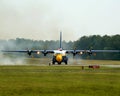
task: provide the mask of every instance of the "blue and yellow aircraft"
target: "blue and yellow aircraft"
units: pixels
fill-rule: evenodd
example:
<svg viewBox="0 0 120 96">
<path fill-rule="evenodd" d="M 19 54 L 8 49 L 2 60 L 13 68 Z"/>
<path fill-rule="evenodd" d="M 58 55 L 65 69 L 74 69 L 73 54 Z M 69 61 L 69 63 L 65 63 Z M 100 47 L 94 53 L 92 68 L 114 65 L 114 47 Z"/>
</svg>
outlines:
<svg viewBox="0 0 120 96">
<path fill-rule="evenodd" d="M 15 50 L 17 51 L 8 50 L 10 51 L 6 50 L 2 50 L 2 52 L 14 52 L 27 53 L 29 55 L 31 55 L 33 53 L 40 54 L 40 53 L 44 54 L 45 57 L 48 53 L 53 53 L 52 64 L 59 63 L 57 64 L 61 64 L 63 62 L 66 64 L 68 64 L 68 56 L 67 58 L 66 53 L 72 53 L 74 57 L 76 54 L 81 54 L 88 53 L 90 56 L 92 53 L 101 52 L 120 52 L 120 50 L 75 50 L 77 49 L 71 50 L 63 50 L 62 47 L 62 32 L 60 32 L 60 46 L 58 50 Z"/>
</svg>

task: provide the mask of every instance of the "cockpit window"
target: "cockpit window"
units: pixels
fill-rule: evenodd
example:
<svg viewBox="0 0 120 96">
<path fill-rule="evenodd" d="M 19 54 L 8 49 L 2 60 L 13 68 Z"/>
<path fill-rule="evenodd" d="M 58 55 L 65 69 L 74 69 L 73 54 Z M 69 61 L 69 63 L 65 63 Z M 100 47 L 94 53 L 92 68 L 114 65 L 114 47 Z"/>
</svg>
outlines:
<svg viewBox="0 0 120 96">
<path fill-rule="evenodd" d="M 59 55 L 57 54 L 62 54 L 60 55 L 64 56 L 66 55 L 66 51 L 61 51 L 57 50 L 55 51 L 54 52 L 54 56 Z"/>
</svg>

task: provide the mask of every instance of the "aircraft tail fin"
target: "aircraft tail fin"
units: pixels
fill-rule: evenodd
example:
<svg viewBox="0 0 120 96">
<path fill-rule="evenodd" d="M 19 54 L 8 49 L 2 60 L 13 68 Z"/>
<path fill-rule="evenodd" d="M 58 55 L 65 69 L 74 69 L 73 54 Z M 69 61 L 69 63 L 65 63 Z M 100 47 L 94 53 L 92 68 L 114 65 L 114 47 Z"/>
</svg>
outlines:
<svg viewBox="0 0 120 96">
<path fill-rule="evenodd" d="M 62 49 L 62 32 L 60 32 L 60 49 Z"/>
</svg>

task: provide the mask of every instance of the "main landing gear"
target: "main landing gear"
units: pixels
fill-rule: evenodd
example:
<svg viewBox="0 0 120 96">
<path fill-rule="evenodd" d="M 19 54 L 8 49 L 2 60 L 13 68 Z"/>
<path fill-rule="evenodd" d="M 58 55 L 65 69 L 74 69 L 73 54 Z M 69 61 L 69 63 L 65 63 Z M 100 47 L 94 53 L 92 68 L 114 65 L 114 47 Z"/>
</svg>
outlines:
<svg viewBox="0 0 120 96">
<path fill-rule="evenodd" d="M 58 62 L 53 60 L 52 59 L 52 63 L 54 66 L 56 62 L 59 64 L 57 65 L 61 65 L 62 62 Z M 69 64 L 67 62 L 67 61 L 64 61 L 65 65 Z"/>
<path fill-rule="evenodd" d="M 58 62 L 56 59 L 56 57 L 53 57 L 52 62 L 53 65 L 55 65 L 55 63 L 58 63 L 58 65 L 61 65 L 62 62 L 64 62 L 66 66 L 68 63 L 68 59 L 65 55 L 63 58 L 62 56 L 62 61 Z"/>
</svg>

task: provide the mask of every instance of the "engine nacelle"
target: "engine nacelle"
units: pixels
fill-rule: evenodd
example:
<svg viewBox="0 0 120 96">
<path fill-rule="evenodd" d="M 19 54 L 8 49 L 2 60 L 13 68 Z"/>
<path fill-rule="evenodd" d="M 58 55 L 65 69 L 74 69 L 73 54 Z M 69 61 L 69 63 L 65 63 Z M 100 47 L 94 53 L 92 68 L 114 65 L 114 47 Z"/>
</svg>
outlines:
<svg viewBox="0 0 120 96">
<path fill-rule="evenodd" d="M 73 56 L 75 56 L 77 53 L 75 49 L 73 52 Z"/>
<path fill-rule="evenodd" d="M 28 50 L 27 53 L 29 56 L 32 54 L 32 50 Z"/>
<path fill-rule="evenodd" d="M 90 49 L 87 53 L 90 55 L 92 55 L 92 51 Z"/>
<path fill-rule="evenodd" d="M 45 49 L 43 53 L 44 55 L 45 56 L 46 56 L 48 52 L 47 52 Z"/>
</svg>

